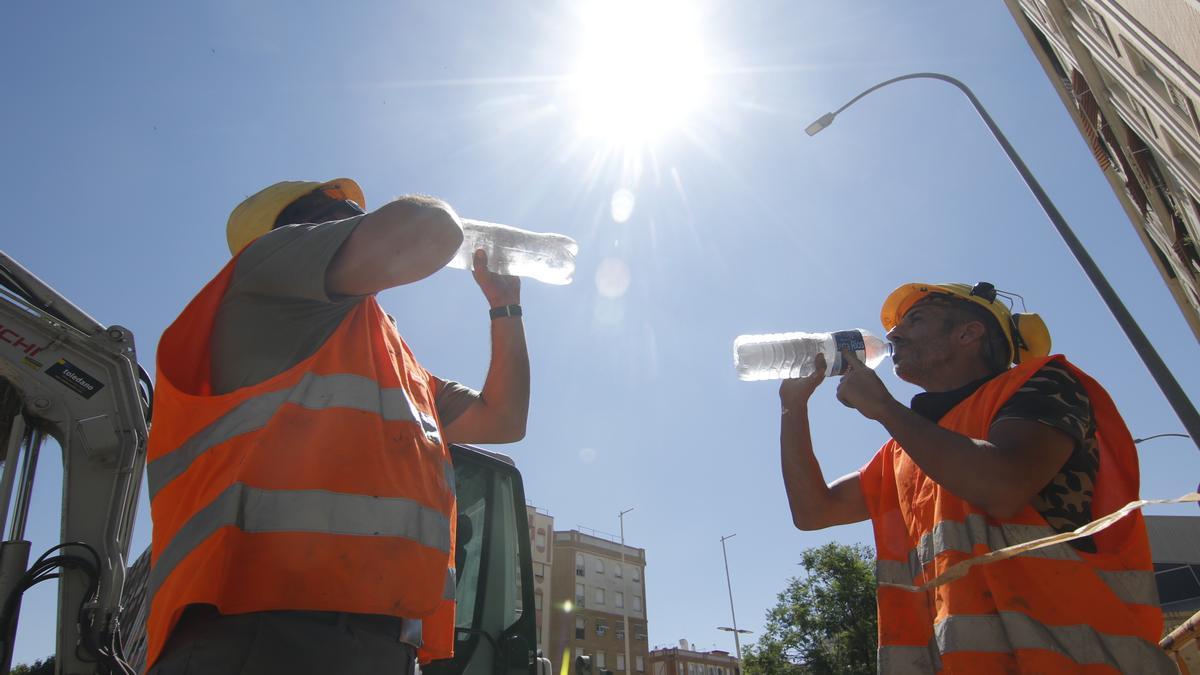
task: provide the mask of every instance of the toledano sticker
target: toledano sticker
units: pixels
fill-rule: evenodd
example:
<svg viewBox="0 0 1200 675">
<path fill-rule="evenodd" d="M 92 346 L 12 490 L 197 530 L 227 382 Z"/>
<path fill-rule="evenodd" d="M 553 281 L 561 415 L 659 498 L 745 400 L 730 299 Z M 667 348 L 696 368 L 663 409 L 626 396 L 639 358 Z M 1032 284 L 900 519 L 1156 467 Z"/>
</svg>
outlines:
<svg viewBox="0 0 1200 675">
<path fill-rule="evenodd" d="M 70 389 L 85 398 L 90 398 L 106 385 L 65 359 L 60 359 L 44 372 L 50 376 L 62 383 Z"/>
<path fill-rule="evenodd" d="M 835 343 L 834 365 L 829 375 L 844 375 L 849 368 L 842 355 L 843 350 L 853 353 L 861 360 L 865 357 L 865 341 L 861 332 L 857 330 L 848 330 L 831 333 Z"/>
</svg>

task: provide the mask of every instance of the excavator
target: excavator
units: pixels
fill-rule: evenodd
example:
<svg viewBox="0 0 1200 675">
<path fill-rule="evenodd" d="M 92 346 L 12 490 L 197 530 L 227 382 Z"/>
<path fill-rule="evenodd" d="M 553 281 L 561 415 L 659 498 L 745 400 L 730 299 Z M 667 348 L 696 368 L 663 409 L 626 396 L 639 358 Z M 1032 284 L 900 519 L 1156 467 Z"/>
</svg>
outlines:
<svg viewBox="0 0 1200 675">
<path fill-rule="evenodd" d="M 153 381 L 137 359 L 134 336 L 127 327 L 99 323 L 9 256 L 0 251 L 0 453 L 0 536 L 0 673 L 10 672 L 23 592 L 51 578 L 58 581 L 55 668 L 56 675 L 130 674 L 144 671 L 149 549 L 129 564 L 132 533 L 145 466 L 147 440 L 152 418 Z M 548 675 L 550 664 L 537 650 L 530 541 L 521 474 L 510 457 L 468 445 L 453 445 L 450 450 L 455 469 L 458 510 L 456 557 L 457 605 L 455 657 L 419 665 L 424 675 Z M 41 554 L 32 562 L 26 527 L 37 466 L 48 438 L 62 450 L 61 542 Z"/>
</svg>

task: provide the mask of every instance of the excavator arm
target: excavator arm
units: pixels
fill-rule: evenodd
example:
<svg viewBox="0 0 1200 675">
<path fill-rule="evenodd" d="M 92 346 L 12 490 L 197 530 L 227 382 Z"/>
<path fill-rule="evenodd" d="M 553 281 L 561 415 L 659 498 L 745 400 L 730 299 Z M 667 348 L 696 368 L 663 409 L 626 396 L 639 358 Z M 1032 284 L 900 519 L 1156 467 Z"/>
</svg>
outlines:
<svg viewBox="0 0 1200 675">
<path fill-rule="evenodd" d="M 56 663 L 59 674 L 133 672 L 121 661 L 118 618 L 136 506 L 145 462 L 152 384 L 137 362 L 132 332 L 118 325 L 104 327 L 4 253 L 0 252 L 0 448 L 0 527 L 4 528 L 0 554 L 0 673 L 9 671 L 22 592 L 35 583 L 59 575 Z M 60 543 L 30 565 L 30 544 L 25 538 L 25 527 L 40 450 L 47 436 L 56 440 L 62 451 L 63 481 Z"/>
</svg>

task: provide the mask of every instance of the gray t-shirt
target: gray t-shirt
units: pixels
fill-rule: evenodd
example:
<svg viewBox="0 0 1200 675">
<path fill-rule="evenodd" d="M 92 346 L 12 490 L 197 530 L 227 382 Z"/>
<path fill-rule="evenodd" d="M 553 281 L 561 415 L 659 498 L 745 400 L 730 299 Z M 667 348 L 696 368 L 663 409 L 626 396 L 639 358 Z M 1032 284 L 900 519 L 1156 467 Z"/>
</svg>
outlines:
<svg viewBox="0 0 1200 675">
<path fill-rule="evenodd" d="M 248 245 L 238 260 L 229 286 L 217 310 L 211 343 L 213 389 L 218 394 L 260 383 L 288 369 L 312 355 L 334 332 L 348 313 L 362 300 L 361 296 L 329 296 L 325 286 L 326 272 L 336 253 L 364 217 L 354 217 L 322 224 L 291 225 L 277 228 Z M 437 379 L 436 407 L 443 426 L 448 425 L 478 399 L 479 393 L 456 382 Z"/>
</svg>

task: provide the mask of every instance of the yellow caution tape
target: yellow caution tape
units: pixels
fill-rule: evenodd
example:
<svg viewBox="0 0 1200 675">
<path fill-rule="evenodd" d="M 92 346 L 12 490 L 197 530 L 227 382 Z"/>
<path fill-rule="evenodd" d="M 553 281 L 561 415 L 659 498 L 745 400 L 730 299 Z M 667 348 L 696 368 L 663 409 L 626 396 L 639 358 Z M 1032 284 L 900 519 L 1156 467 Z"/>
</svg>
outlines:
<svg viewBox="0 0 1200 675">
<path fill-rule="evenodd" d="M 1073 530 L 1010 546 L 979 556 L 964 560 L 951 566 L 935 578 L 919 586 L 913 586 L 890 582 L 880 582 L 879 585 L 895 587 L 910 591 L 926 591 L 951 582 L 965 576 L 971 568 L 1005 560 L 1029 551 L 1035 550 L 1085 537 L 1105 529 L 1130 513 L 1147 505 L 1175 504 L 1193 502 L 1200 502 L 1200 492 L 1193 492 L 1174 499 L 1160 499 L 1138 500 L 1129 503 L 1112 513 Z"/>
</svg>

